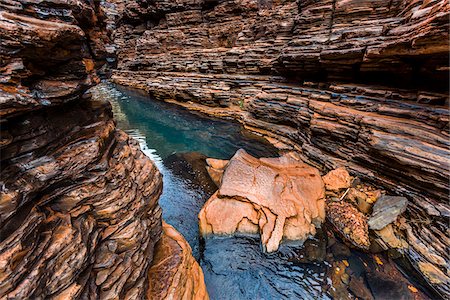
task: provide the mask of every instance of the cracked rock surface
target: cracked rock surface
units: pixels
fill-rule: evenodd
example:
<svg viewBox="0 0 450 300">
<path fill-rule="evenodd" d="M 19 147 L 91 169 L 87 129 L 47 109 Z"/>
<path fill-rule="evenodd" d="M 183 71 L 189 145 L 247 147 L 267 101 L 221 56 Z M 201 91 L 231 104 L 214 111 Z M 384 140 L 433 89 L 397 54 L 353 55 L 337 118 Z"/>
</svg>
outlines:
<svg viewBox="0 0 450 300">
<path fill-rule="evenodd" d="M 266 252 L 275 252 L 283 239 L 303 241 L 316 233 L 316 226 L 320 226 L 325 217 L 324 199 L 325 193 L 323 181 L 317 169 L 286 156 L 278 158 L 265 158 L 257 159 L 251 156 L 241 149 L 231 158 L 225 171 L 219 189 L 205 204 L 199 214 L 200 230 L 201 235 L 216 234 L 233 234 L 238 232 L 260 234 L 263 247 Z"/>
</svg>

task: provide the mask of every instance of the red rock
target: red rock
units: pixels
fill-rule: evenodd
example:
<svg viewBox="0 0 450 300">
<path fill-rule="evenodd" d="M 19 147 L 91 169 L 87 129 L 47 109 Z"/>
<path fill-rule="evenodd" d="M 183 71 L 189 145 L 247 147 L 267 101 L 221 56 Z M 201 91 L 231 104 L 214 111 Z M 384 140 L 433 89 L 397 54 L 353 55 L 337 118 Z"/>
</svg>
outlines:
<svg viewBox="0 0 450 300">
<path fill-rule="evenodd" d="M 108 101 L 92 99 L 86 90 L 98 81 L 96 71 L 105 61 L 104 45 L 108 40 L 99 3 L 95 1 L 0 1 L 0 114 L 1 118 L 0 149 L 1 180 L 0 199 L 0 298 L 29 299 L 53 298 L 58 299 L 144 299 L 148 288 L 147 278 L 154 256 L 154 247 L 162 235 L 161 214 L 158 199 L 162 191 L 162 177 L 154 164 L 140 151 L 138 143 L 116 128 Z M 179 293 L 189 293 L 194 290 L 192 281 L 199 285 L 196 289 L 206 298 L 201 272 L 189 252 L 189 247 L 179 244 L 192 269 L 190 275 L 196 272 L 190 283 L 177 286 Z M 177 275 L 186 276 L 182 269 Z"/>
<path fill-rule="evenodd" d="M 327 218 L 333 225 L 342 237 L 353 245 L 364 250 L 368 250 L 370 245 L 367 217 L 350 204 L 342 201 L 327 201 L 326 206 L 326 212 Z"/>
<path fill-rule="evenodd" d="M 318 170 L 303 163 L 286 156 L 278 158 L 265 158 L 257 159 L 249 155 L 243 150 L 238 150 L 229 162 L 222 179 L 219 189 L 205 204 L 199 214 L 200 231 L 203 235 L 214 234 L 233 234 L 237 232 L 252 233 L 260 233 L 264 251 L 272 252 L 277 250 L 282 239 L 293 240 L 305 240 L 316 232 L 316 228 L 324 219 L 324 188 Z"/>
<path fill-rule="evenodd" d="M 184 299 L 205 300 L 209 299 L 205 284 L 202 270 L 192 255 L 192 251 L 189 245 L 180 233 L 179 233 L 171 226 L 163 221 L 163 234 L 161 239 L 156 246 L 153 264 L 149 270 L 148 283 L 149 288 L 146 295 L 147 299 Z"/>
<path fill-rule="evenodd" d="M 333 170 L 329 172 L 324 176 L 322 178 L 324 182 L 326 190 L 336 191 L 336 192 L 342 189 L 346 189 L 350 187 L 352 179 L 345 167 L 340 167 L 340 168 Z"/>
</svg>

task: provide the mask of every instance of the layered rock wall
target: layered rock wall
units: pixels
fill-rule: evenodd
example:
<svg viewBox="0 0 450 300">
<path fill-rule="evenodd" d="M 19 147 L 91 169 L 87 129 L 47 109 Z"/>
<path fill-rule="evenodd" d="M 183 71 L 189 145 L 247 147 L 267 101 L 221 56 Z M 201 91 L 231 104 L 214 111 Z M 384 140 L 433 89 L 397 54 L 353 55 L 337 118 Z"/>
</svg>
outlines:
<svg viewBox="0 0 450 300">
<path fill-rule="evenodd" d="M 17 1 L 1 0 L 0 5 L 0 113 L 1 121 L 0 154 L 0 299 L 143 299 L 156 284 L 149 281 L 149 270 L 152 265 L 156 244 L 163 234 L 161 212 L 158 202 L 162 189 L 162 177 L 154 164 L 140 151 L 138 143 L 116 128 L 108 100 L 94 100 L 85 91 L 99 80 L 96 72 L 108 56 L 104 45 L 108 42 L 102 11 L 98 2 L 68 1 Z M 187 294 L 198 285 L 204 288 L 203 277 L 199 275 L 189 285 L 177 285 L 177 292 Z M 196 263 L 189 249 L 181 256 Z M 175 259 L 181 255 L 176 251 L 172 254 Z M 186 242 L 179 235 L 177 240 Z M 170 278 L 171 272 L 164 279 Z"/>
<path fill-rule="evenodd" d="M 449 69 L 448 22 L 450 8 L 447 1 L 424 1 L 402 0 L 385 1 L 361 0 L 285 1 L 228 0 L 220 1 L 187 0 L 177 1 L 127 1 L 111 0 L 110 24 L 116 28 L 113 36 L 117 52 L 117 68 L 112 76 L 115 82 L 144 89 L 154 98 L 173 102 L 217 116 L 236 119 L 255 131 L 276 140 L 279 147 L 300 150 L 305 160 L 325 171 L 345 165 L 356 175 L 381 185 L 395 193 L 407 196 L 410 201 L 407 212 L 411 229 L 407 233 L 410 244 L 409 254 L 413 261 L 432 264 L 438 274 L 444 274 L 449 262 L 446 224 L 450 213 L 447 199 L 449 191 L 448 132 L 448 73 Z M 449 292 L 445 274 L 439 281 L 438 289 L 444 294 Z"/>
</svg>

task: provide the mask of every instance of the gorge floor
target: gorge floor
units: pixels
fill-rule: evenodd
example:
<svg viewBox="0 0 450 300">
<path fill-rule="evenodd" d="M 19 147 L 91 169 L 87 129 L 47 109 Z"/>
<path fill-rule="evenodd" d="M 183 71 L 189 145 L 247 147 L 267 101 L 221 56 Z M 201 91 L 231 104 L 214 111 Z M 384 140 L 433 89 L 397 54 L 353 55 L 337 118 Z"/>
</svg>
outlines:
<svg viewBox="0 0 450 300">
<path fill-rule="evenodd" d="M 92 89 L 93 96 L 110 99 L 118 126 L 139 142 L 143 152 L 153 160 L 163 175 L 163 193 L 159 201 L 162 208 L 165 221 L 173 226 L 184 236 L 191 246 L 195 257 L 202 266 L 208 291 L 211 299 L 325 299 L 338 298 L 342 299 L 391 297 L 398 299 L 423 299 L 429 296 L 420 290 L 420 284 L 404 277 L 388 257 L 380 254 L 375 258 L 371 255 L 351 250 L 337 239 L 326 226 L 315 238 L 307 241 L 304 245 L 284 244 L 276 254 L 268 255 L 261 251 L 259 239 L 255 237 L 243 236 L 199 239 L 197 215 L 204 203 L 216 188 L 206 172 L 204 158 L 209 157 L 228 159 L 241 147 L 256 157 L 277 156 L 276 149 L 259 137 L 245 130 L 239 125 L 231 122 L 213 119 L 186 110 L 172 104 L 152 100 L 138 92 L 105 83 Z M 386 294 L 385 285 L 391 285 L 393 294 Z"/>
</svg>

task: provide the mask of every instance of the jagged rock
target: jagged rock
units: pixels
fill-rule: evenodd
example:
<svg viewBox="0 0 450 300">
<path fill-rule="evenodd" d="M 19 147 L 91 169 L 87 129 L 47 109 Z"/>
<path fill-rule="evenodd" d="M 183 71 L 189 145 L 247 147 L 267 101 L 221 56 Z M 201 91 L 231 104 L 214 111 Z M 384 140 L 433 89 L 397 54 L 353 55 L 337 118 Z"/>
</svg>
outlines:
<svg viewBox="0 0 450 300">
<path fill-rule="evenodd" d="M 397 217 L 405 211 L 408 204 L 408 200 L 404 197 L 390 196 L 385 195 L 378 199 L 373 208 L 373 212 L 368 221 L 369 228 L 375 230 L 380 230 L 397 219 Z"/>
<path fill-rule="evenodd" d="M 152 266 L 149 270 L 148 282 L 149 286 L 147 293 L 147 299 L 182 299 L 205 300 L 209 299 L 205 284 L 202 270 L 192 255 L 192 251 L 189 245 L 180 233 L 179 233 L 169 224 L 163 222 L 163 234 L 160 240 L 155 247 L 155 253 Z"/>
<path fill-rule="evenodd" d="M 327 201 L 326 206 L 326 214 L 327 218 L 341 236 L 353 245 L 367 251 L 370 245 L 368 229 L 367 218 L 352 205 L 346 202 L 340 201 Z"/>
<path fill-rule="evenodd" d="M 345 189 L 350 187 L 351 185 L 351 177 L 347 170 L 346 171 L 345 167 L 341 167 L 327 173 L 326 175 L 322 177 L 326 189 L 332 191 L 338 191 L 341 189 Z"/>
<path fill-rule="evenodd" d="M 144 299 L 148 286 L 148 270 L 152 263 L 155 245 L 161 237 L 161 210 L 157 202 L 162 190 L 162 177 L 154 164 L 140 151 L 138 143 L 116 128 L 109 103 L 103 100 L 91 98 L 86 89 L 99 81 L 95 71 L 104 63 L 107 38 L 102 12 L 98 1 L 18 1 L 0 0 L 0 114 L 1 118 L 0 151 L 0 299 Z M 191 287 L 180 285 L 179 290 L 192 291 Z M 195 278 L 201 287 L 202 277 Z"/>
<path fill-rule="evenodd" d="M 215 234 L 232 234 L 236 232 L 253 233 L 260 233 L 263 247 L 265 251 L 272 252 L 277 250 L 282 239 L 295 240 L 305 240 L 316 232 L 316 227 L 325 219 L 324 202 L 324 186 L 318 170 L 289 157 L 255 159 L 241 149 L 236 152 L 225 170 L 220 188 L 205 204 L 199 214 L 200 233 L 204 235 Z"/>
</svg>

